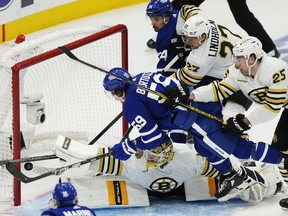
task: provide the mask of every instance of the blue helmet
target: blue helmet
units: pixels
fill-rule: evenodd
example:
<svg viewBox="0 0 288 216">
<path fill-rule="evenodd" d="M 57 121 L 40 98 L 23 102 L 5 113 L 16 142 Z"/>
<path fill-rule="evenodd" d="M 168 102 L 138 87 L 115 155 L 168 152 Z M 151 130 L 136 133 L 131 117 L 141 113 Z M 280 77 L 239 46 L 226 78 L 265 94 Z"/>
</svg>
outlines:
<svg viewBox="0 0 288 216">
<path fill-rule="evenodd" d="M 132 80 L 132 76 L 130 75 L 128 71 L 122 68 L 117 67 L 115 68 L 114 68 L 109 71 L 110 73 L 106 75 L 103 81 L 103 87 L 104 87 L 106 91 L 113 92 L 116 90 L 125 90 L 128 88 L 129 84 L 125 81 L 113 76 L 112 74 L 114 74 L 125 79 L 127 79 Z"/>
<path fill-rule="evenodd" d="M 173 7 L 172 9 L 172 5 L 170 1 L 171 0 L 151 0 L 148 4 L 148 5 L 146 9 L 146 14 L 149 16 L 162 16 L 168 13 L 172 13 Z"/>
<path fill-rule="evenodd" d="M 53 192 L 53 199 L 55 200 L 56 204 L 58 207 L 63 206 L 77 205 L 77 192 L 74 186 L 69 182 L 64 182 L 66 183 L 58 183 L 55 187 L 54 191 Z"/>
</svg>

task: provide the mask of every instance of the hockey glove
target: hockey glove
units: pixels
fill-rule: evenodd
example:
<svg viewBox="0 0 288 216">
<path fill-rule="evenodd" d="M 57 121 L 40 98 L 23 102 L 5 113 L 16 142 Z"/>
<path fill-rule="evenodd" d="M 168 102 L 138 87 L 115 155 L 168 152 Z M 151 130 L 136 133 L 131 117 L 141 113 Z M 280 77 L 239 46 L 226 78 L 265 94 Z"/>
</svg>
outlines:
<svg viewBox="0 0 288 216">
<path fill-rule="evenodd" d="M 134 155 L 137 151 L 135 144 L 135 141 L 128 138 L 129 139 L 125 139 L 124 141 L 114 145 L 110 150 L 110 152 L 114 152 L 113 154 L 114 158 L 121 160 L 126 160 L 130 158 L 133 153 Z"/>
<path fill-rule="evenodd" d="M 178 85 L 178 86 L 171 88 L 169 88 L 164 91 L 164 95 L 167 96 L 167 99 L 160 98 L 158 102 L 160 103 L 164 103 L 165 105 L 169 107 L 173 107 L 179 103 L 185 101 L 189 99 L 190 93 L 189 88 L 185 85 Z"/>
<path fill-rule="evenodd" d="M 228 133 L 232 135 L 241 135 L 239 136 L 243 135 L 244 132 L 250 129 L 250 126 L 246 124 L 243 120 L 246 117 L 242 114 L 237 114 L 236 116 L 232 117 L 231 117 L 227 120 L 226 124 L 223 124 L 222 127 L 223 132 Z"/>
<path fill-rule="evenodd" d="M 191 50 L 192 49 L 188 46 L 186 46 L 182 40 L 181 35 L 175 35 L 175 37 L 171 39 L 171 43 L 174 51 L 176 55 L 178 55 L 179 58 L 185 60 L 189 54 Z"/>
</svg>

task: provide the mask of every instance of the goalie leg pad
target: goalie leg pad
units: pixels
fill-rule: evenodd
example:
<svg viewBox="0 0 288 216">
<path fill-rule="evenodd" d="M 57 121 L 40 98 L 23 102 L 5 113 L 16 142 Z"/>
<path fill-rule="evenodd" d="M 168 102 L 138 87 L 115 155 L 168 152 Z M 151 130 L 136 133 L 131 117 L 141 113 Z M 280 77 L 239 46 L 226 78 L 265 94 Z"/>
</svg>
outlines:
<svg viewBox="0 0 288 216">
<path fill-rule="evenodd" d="M 247 168 L 242 166 L 240 169 L 242 170 L 242 175 L 244 179 L 243 183 L 238 186 L 229 193 L 229 194 L 222 198 L 219 198 L 218 201 L 222 202 L 233 198 L 239 195 L 239 197 L 245 201 L 250 202 L 259 202 L 263 199 L 265 194 L 267 190 L 268 184 L 264 176 L 259 172 L 255 170 L 251 170 Z"/>
<path fill-rule="evenodd" d="M 288 191 L 288 187 L 280 173 L 278 168 L 277 165 L 269 164 L 265 164 L 265 166 L 261 167 L 260 171 L 265 177 L 268 183 L 268 187 L 265 197 L 270 197 L 279 193 L 282 194 L 287 192 Z"/>
<path fill-rule="evenodd" d="M 255 183 L 249 187 L 240 194 L 240 198 L 245 201 L 251 203 L 257 203 L 263 200 L 265 194 L 267 190 L 267 186 L 266 188 L 263 184 Z"/>
<path fill-rule="evenodd" d="M 277 166 L 272 164 L 261 164 L 260 168 L 259 166 L 255 168 L 259 171 L 258 174 L 261 174 L 263 179 L 265 180 L 265 184 L 259 182 L 252 185 L 244 191 L 243 192 L 240 196 L 240 198 L 248 202 L 259 202 L 264 198 L 270 197 L 280 193 L 282 194 L 287 192 L 287 187 L 288 187 L 285 183 L 284 180 L 280 174 L 280 173 Z"/>
</svg>

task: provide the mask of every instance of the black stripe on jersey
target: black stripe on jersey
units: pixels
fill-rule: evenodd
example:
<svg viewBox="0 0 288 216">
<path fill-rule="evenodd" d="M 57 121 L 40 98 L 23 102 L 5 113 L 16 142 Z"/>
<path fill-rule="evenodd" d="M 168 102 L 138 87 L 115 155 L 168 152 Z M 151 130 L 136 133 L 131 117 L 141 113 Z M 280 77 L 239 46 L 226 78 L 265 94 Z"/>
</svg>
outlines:
<svg viewBox="0 0 288 216">
<path fill-rule="evenodd" d="M 263 105 L 264 107 L 272 112 L 276 113 L 280 112 L 281 108 L 282 107 L 278 108 L 278 109 L 272 106 L 270 106 L 272 105 L 266 102 L 264 102 Z"/>
<path fill-rule="evenodd" d="M 181 8 L 180 13 L 180 15 L 185 21 L 192 16 L 197 14 L 202 11 L 201 9 L 194 5 L 185 5 Z"/>
<path fill-rule="evenodd" d="M 201 171 L 200 175 L 207 177 L 216 177 L 220 176 L 220 172 L 209 163 L 208 160 L 205 160 L 205 164 L 202 171 Z"/>
<path fill-rule="evenodd" d="M 177 71 L 177 78 L 186 84 L 190 86 L 195 86 L 200 82 L 203 77 L 204 76 L 195 76 L 190 74 L 189 71 L 186 71 L 185 68 L 183 68 Z"/>
<path fill-rule="evenodd" d="M 276 97 L 272 97 L 270 96 L 274 96 L 276 95 L 267 94 L 266 98 L 265 99 L 267 102 L 275 105 L 279 105 L 281 106 L 285 103 L 285 99 L 287 98 L 284 97 L 280 97 L 274 98 Z"/>
<path fill-rule="evenodd" d="M 122 174 L 123 166 L 122 162 L 120 160 L 116 159 L 115 159 L 113 155 L 108 156 L 110 157 L 101 158 L 99 162 L 98 172 L 100 173 L 114 175 L 120 175 Z M 99 155 L 101 155 L 109 152 L 110 148 L 111 147 L 108 147 L 104 148 L 100 148 L 99 151 Z"/>
<path fill-rule="evenodd" d="M 271 111 L 274 112 L 278 113 L 279 112 L 281 108 L 285 106 L 286 96 L 286 89 L 268 89 L 265 99 L 264 104 L 265 107 Z"/>
<path fill-rule="evenodd" d="M 272 100 L 273 100 L 274 103 L 279 103 L 277 104 L 281 103 L 283 104 L 286 98 L 287 90 L 288 89 L 271 89 L 269 88 L 267 92 L 267 97 L 268 97 Z"/>
<path fill-rule="evenodd" d="M 238 89 L 236 89 L 232 86 L 228 84 L 221 81 L 222 82 L 218 82 L 218 88 L 219 92 L 224 99 L 231 95 L 235 93 Z"/>
<path fill-rule="evenodd" d="M 222 36 L 226 38 L 227 38 L 228 35 L 224 32 L 226 31 L 223 31 L 223 29 L 227 31 L 232 35 L 239 38 L 240 40 L 242 37 L 240 35 L 236 34 L 231 31 L 226 27 L 221 25 L 217 25 L 219 30 L 220 31 Z"/>
<path fill-rule="evenodd" d="M 117 167 L 115 174 L 116 175 L 122 175 L 123 164 L 121 160 L 117 160 L 117 166 L 114 167 L 116 168 Z"/>
</svg>

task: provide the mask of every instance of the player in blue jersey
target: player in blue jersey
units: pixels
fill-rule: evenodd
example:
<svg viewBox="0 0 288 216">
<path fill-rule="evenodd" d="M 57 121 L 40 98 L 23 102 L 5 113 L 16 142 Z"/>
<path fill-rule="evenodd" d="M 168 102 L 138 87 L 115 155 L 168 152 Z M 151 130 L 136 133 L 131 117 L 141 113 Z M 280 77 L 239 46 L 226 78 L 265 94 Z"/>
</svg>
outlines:
<svg viewBox="0 0 288 216">
<path fill-rule="evenodd" d="M 232 168 L 229 157 L 232 154 L 240 159 L 246 159 L 250 158 L 269 163 L 279 163 L 282 158 L 279 153 L 268 145 L 262 142 L 255 143 L 242 138 L 223 133 L 221 129 L 222 123 L 207 117 L 188 110 L 180 106 L 170 107 L 176 101 L 166 100 L 165 104 L 158 103 L 159 97 L 136 86 L 131 84 L 130 85 L 119 77 L 132 80 L 131 75 L 125 70 L 121 68 L 113 68 L 105 77 L 103 81 L 103 85 L 106 91 L 111 92 L 115 99 L 124 102 L 124 115 L 129 124 L 138 129 L 140 136 L 134 140 L 126 139 L 124 141 L 114 145 L 111 149 L 116 159 L 125 160 L 129 159 L 131 155 L 136 153 L 138 149 L 145 150 L 154 148 L 171 141 L 175 144 L 185 144 L 187 132 L 192 132 L 195 144 L 195 148 L 199 154 L 203 156 L 218 170 L 223 174 L 223 184 L 215 194 L 216 198 L 224 198 L 233 188 L 240 187 L 247 179 L 247 172 L 241 167 L 236 170 Z M 190 94 L 190 90 L 184 85 L 181 86 L 179 81 L 175 79 L 167 78 L 158 73 L 148 72 L 138 74 L 132 81 L 158 92 L 162 93 L 166 90 L 178 86 L 180 92 L 184 93 L 184 99 L 179 94 L 179 100 L 184 101 L 189 98 L 186 96 Z M 199 103 L 191 101 L 194 106 L 219 118 L 223 118 L 221 113 L 222 107 L 220 103 Z M 115 74 L 118 78 L 112 75 Z"/>
<path fill-rule="evenodd" d="M 146 15 L 150 18 L 152 26 L 154 31 L 158 33 L 156 39 L 155 43 L 155 47 L 159 60 L 157 66 L 157 72 L 162 72 L 164 76 L 169 76 L 175 72 L 180 68 L 185 67 L 185 55 L 188 55 L 190 50 L 186 50 L 184 53 L 184 45 L 183 41 L 176 49 L 176 41 L 175 41 L 177 18 L 178 20 L 178 11 L 173 9 L 170 0 L 151 0 L 148 4 L 146 10 Z M 166 69 L 165 68 L 174 58 L 179 53 L 180 58 L 174 60 L 177 60 L 172 66 Z"/>
<path fill-rule="evenodd" d="M 55 187 L 54 191 L 53 192 L 53 197 L 52 201 L 55 207 L 44 211 L 41 215 L 42 216 L 63 216 L 72 215 L 91 216 L 96 216 L 96 215 L 93 210 L 89 209 L 88 207 L 77 205 L 78 201 L 77 194 L 77 192 L 74 186 L 69 182 L 65 182 L 63 183 L 58 183 Z"/>
</svg>

